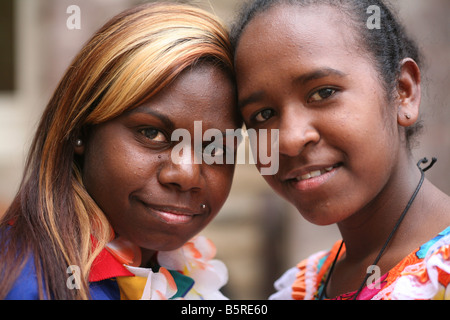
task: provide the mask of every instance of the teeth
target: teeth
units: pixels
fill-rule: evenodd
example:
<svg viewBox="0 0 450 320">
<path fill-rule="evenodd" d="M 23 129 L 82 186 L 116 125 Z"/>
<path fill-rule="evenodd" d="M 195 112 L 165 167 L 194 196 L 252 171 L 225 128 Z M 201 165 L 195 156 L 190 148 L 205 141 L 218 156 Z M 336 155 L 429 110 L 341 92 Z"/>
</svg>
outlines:
<svg viewBox="0 0 450 320">
<path fill-rule="evenodd" d="M 313 171 L 301 176 L 301 177 L 296 178 L 297 181 L 307 180 L 316 177 L 318 177 L 324 174 L 333 170 L 334 168 L 335 167 L 331 167 L 320 170 Z"/>
<path fill-rule="evenodd" d="M 307 180 L 311 178 L 311 174 L 309 173 L 304 175 L 302 175 L 300 180 Z"/>
<path fill-rule="evenodd" d="M 317 177 L 321 175 L 322 174 L 321 170 L 316 170 L 318 171 L 314 171 L 310 173 L 311 177 Z"/>
</svg>

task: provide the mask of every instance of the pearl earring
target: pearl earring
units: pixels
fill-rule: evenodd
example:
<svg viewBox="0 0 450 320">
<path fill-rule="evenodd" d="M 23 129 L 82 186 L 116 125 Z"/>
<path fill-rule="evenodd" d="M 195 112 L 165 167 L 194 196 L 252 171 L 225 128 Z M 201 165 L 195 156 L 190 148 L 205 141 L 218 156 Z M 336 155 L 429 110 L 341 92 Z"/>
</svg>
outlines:
<svg viewBox="0 0 450 320">
<path fill-rule="evenodd" d="M 83 145 L 83 141 L 80 139 L 76 139 L 75 142 L 75 146 L 77 147 L 81 147 Z"/>
</svg>

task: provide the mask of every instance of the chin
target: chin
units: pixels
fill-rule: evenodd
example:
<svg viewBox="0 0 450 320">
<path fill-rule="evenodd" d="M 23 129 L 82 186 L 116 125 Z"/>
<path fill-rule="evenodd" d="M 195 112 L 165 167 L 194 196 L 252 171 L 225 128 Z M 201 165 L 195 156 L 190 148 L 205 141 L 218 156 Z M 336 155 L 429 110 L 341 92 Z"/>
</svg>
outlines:
<svg viewBox="0 0 450 320">
<path fill-rule="evenodd" d="M 150 250 L 161 251 L 172 251 L 180 248 L 181 247 L 193 237 L 182 237 L 182 238 L 174 236 L 172 236 L 165 239 L 160 238 L 160 239 L 147 242 L 143 245 L 140 247 L 146 248 Z"/>
<path fill-rule="evenodd" d="M 176 250 L 182 247 L 188 240 L 181 242 L 176 242 L 164 245 L 165 246 L 159 247 L 161 248 L 157 251 L 171 251 Z"/>
<path fill-rule="evenodd" d="M 313 210 L 297 207 L 296 206 L 297 209 L 304 219 L 313 224 L 319 226 L 327 226 L 338 223 L 339 219 L 338 215 L 337 215 L 332 212 L 325 212 L 318 209 L 313 209 Z"/>
</svg>

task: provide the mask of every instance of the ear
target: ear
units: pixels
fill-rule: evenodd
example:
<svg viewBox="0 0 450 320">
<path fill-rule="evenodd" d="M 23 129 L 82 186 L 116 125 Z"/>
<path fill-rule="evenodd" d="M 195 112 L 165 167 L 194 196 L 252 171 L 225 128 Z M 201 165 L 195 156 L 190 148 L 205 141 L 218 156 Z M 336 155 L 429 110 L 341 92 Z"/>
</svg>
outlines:
<svg viewBox="0 0 450 320">
<path fill-rule="evenodd" d="M 400 126 L 407 127 L 413 125 L 418 119 L 421 100 L 421 75 L 420 70 L 416 62 L 409 58 L 407 58 L 402 61 L 401 71 L 399 76 L 397 89 L 399 106 L 398 107 L 397 121 Z"/>
</svg>

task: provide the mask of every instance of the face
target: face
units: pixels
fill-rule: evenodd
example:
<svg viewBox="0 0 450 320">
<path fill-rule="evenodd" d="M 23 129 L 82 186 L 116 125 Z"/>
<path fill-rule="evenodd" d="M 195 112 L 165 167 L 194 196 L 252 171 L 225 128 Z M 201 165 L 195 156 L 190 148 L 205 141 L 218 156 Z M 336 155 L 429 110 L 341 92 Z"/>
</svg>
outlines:
<svg viewBox="0 0 450 320">
<path fill-rule="evenodd" d="M 227 129 L 236 129 L 239 125 L 235 102 L 235 91 L 231 79 L 222 71 L 207 64 L 187 70 L 178 77 L 176 81 L 146 103 L 112 120 L 94 127 L 89 133 L 86 148 L 83 152 L 84 156 L 83 179 L 87 190 L 108 218 L 116 234 L 126 238 L 143 248 L 151 250 L 172 250 L 179 247 L 205 227 L 215 216 L 226 200 L 231 187 L 234 166 L 230 164 L 197 164 L 193 161 L 184 161 L 180 164 L 172 161 L 171 153 L 177 142 L 171 142 L 171 134 L 177 129 L 185 129 L 191 136 L 194 144 L 194 121 L 202 121 L 202 131 L 214 128 L 223 132 Z M 184 153 L 183 158 L 192 158 L 197 155 Z"/>
<path fill-rule="evenodd" d="M 278 6 L 255 17 L 245 29 L 238 45 L 236 54 L 239 106 L 247 127 L 257 129 L 279 129 L 279 160 L 280 168 L 277 174 L 264 177 L 272 188 L 294 205 L 307 220 L 319 225 L 325 225 L 342 221 L 368 205 L 378 197 L 388 182 L 396 164 L 399 136 L 396 110 L 390 110 L 378 75 L 371 62 L 352 38 L 353 30 L 344 23 L 345 17 L 334 9 L 326 6 L 303 8 L 296 6 Z"/>
</svg>

